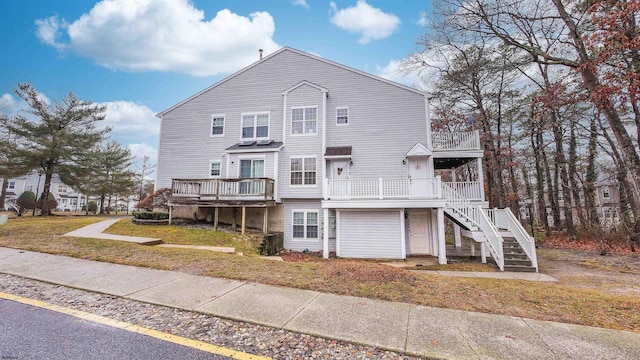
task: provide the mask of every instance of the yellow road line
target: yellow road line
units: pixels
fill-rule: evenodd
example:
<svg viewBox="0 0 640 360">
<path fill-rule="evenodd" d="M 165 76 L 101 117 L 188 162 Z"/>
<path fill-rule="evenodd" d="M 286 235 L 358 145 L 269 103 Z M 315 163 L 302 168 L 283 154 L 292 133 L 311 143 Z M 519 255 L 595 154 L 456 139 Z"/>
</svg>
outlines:
<svg viewBox="0 0 640 360">
<path fill-rule="evenodd" d="M 129 323 L 89 313 L 39 301 L 10 294 L 0 292 L 0 298 L 50 310 L 69 315 L 82 319 L 133 332 L 181 345 L 207 352 L 228 357 L 239 360 L 270 360 L 270 358 L 242 352 L 231 349 L 210 344 L 205 342 L 189 339 L 136 325 Z"/>
</svg>

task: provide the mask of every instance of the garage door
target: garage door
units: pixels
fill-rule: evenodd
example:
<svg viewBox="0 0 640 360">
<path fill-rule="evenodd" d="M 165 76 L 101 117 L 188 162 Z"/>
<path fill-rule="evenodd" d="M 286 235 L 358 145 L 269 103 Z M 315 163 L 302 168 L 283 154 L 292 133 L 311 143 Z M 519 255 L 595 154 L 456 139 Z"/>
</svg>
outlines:
<svg viewBox="0 0 640 360">
<path fill-rule="evenodd" d="M 351 258 L 392 258 L 396 259 L 403 258 L 402 243 L 402 224 L 400 211 L 340 211 L 339 245 L 340 249 L 339 256 Z"/>
</svg>

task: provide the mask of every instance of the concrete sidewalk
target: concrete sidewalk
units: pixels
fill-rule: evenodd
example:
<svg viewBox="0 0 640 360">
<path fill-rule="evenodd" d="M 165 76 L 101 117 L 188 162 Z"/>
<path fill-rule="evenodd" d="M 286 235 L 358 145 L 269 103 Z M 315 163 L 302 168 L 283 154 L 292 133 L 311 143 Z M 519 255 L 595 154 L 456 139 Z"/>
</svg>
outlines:
<svg viewBox="0 0 640 360">
<path fill-rule="evenodd" d="M 267 325 L 293 331 L 359 343 L 436 358 L 455 359 L 640 359 L 640 333 L 628 332 L 511 317 L 395 303 L 243 282 L 85 260 L 0 247 L 0 272 L 82 289 L 120 296 L 136 300 L 206 313 L 221 317 Z"/>
<path fill-rule="evenodd" d="M 63 235 L 65 236 L 87 238 L 104 239 L 131 242 L 146 245 L 155 245 L 163 243 L 161 239 L 141 237 L 127 236 L 103 233 L 108 228 L 121 219 L 119 218 L 102 221 L 97 223 L 91 224 L 65 234 Z"/>
</svg>

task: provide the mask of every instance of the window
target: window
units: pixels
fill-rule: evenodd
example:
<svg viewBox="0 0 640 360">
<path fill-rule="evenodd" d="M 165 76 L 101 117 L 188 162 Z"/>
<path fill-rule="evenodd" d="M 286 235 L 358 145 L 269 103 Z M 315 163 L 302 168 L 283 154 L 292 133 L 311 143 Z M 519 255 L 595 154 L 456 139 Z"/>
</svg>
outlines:
<svg viewBox="0 0 640 360">
<path fill-rule="evenodd" d="M 33 185 L 27 185 L 26 187 L 26 191 L 30 191 L 33 192 Z"/>
<path fill-rule="evenodd" d="M 242 133 L 241 135 L 242 139 L 261 139 L 259 138 L 267 139 L 269 136 L 269 114 L 249 114 L 245 115 L 242 115 Z"/>
<path fill-rule="evenodd" d="M 605 199 L 609 199 L 610 197 L 610 191 L 609 186 L 603 186 L 602 190 L 603 198 Z"/>
<path fill-rule="evenodd" d="M 308 107 L 306 108 L 292 108 L 291 112 L 292 126 L 292 134 L 316 134 L 317 114 L 317 107 Z"/>
<path fill-rule="evenodd" d="M 221 161 L 217 160 L 210 162 L 210 177 L 215 178 L 221 177 Z"/>
<path fill-rule="evenodd" d="M 291 185 L 316 185 L 316 157 L 309 157 L 307 158 L 291 158 Z"/>
<path fill-rule="evenodd" d="M 223 114 L 214 114 L 211 118 L 211 136 L 213 137 L 220 136 L 224 136 L 224 131 L 225 115 Z"/>
<path fill-rule="evenodd" d="M 293 239 L 318 239 L 319 235 L 319 215 L 317 211 L 293 211 Z"/>
<path fill-rule="evenodd" d="M 240 172 L 239 176 L 241 179 L 258 178 L 264 177 L 265 159 L 242 159 L 240 162 Z M 259 195 L 264 194 L 264 183 L 261 181 L 252 181 L 242 180 L 239 185 L 239 190 L 240 194 L 249 195 Z"/>
<path fill-rule="evenodd" d="M 336 121 L 337 125 L 348 125 L 349 121 L 349 108 L 347 107 L 339 107 L 341 108 L 336 108 Z"/>
<path fill-rule="evenodd" d="M 67 193 L 68 191 L 68 187 L 65 185 L 59 185 L 58 188 L 58 193 Z"/>
<path fill-rule="evenodd" d="M 15 183 L 14 181 L 10 181 L 9 183 L 8 181 L 8 187 L 6 188 L 11 189 L 15 189 Z"/>
</svg>

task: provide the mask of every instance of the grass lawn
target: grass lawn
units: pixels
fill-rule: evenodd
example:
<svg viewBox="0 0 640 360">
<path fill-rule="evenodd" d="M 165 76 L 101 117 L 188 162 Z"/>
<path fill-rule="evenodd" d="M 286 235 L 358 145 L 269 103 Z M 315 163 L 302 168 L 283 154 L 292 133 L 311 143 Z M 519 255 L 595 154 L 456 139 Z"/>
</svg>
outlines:
<svg viewBox="0 0 640 360">
<path fill-rule="evenodd" d="M 81 258 L 162 269 L 284 286 L 362 297 L 454 309 L 507 315 L 617 329 L 640 331 L 640 296 L 628 294 L 613 294 L 595 289 L 587 289 L 566 285 L 514 280 L 455 278 L 419 274 L 366 261 L 304 257 L 294 262 L 278 262 L 260 259 L 256 256 L 240 256 L 195 250 L 151 247 L 115 241 L 84 239 L 59 236 L 69 231 L 100 220 L 96 217 L 55 217 L 41 218 L 10 219 L 9 223 L 0 227 L 0 246 L 67 255 Z M 116 233 L 164 238 L 167 242 L 229 246 L 242 240 L 234 239 L 234 235 L 203 230 L 164 226 L 160 227 L 145 226 L 135 227 L 122 221 L 109 230 Z M 248 250 L 238 250 L 250 254 Z"/>
</svg>

